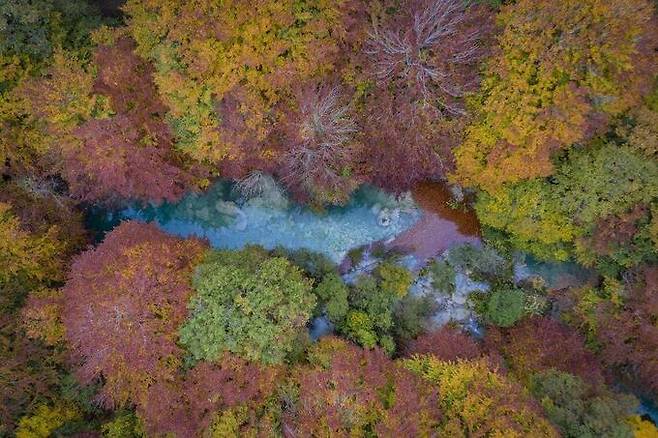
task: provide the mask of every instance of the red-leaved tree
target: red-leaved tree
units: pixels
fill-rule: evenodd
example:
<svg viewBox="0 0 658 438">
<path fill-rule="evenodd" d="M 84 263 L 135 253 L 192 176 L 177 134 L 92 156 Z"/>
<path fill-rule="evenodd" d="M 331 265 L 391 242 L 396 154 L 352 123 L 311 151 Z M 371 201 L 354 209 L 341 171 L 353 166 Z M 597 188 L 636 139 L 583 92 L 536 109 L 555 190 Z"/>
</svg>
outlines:
<svg viewBox="0 0 658 438">
<path fill-rule="evenodd" d="M 473 6 L 462 0 L 408 0 L 401 5 L 398 12 L 391 17 L 375 23 L 366 46 L 366 53 L 369 57 L 373 75 L 386 86 L 393 84 L 399 91 L 403 91 L 426 104 L 448 114 L 465 114 L 461 100 L 466 92 L 474 90 L 478 82 L 478 63 L 486 53 L 484 42 L 491 27 L 491 19 L 485 7 Z"/>
<path fill-rule="evenodd" d="M 257 410 L 273 392 L 281 376 L 280 369 L 248 362 L 240 357 L 227 353 L 217 363 L 200 362 L 185 375 L 174 381 L 160 381 L 149 388 L 148 396 L 136 408 L 145 421 L 147 429 L 150 433 L 157 436 L 173 433 L 180 437 L 199 436 L 210 427 L 217 414 L 225 410 L 239 407 L 246 408 L 248 413 L 241 429 L 257 428 L 259 421 Z"/>
<path fill-rule="evenodd" d="M 364 46 L 363 57 L 360 61 L 367 78 L 375 85 L 366 92 L 359 122 L 363 129 L 364 147 L 360 161 L 362 172 L 376 185 L 395 192 L 406 191 L 420 181 L 440 178 L 454 169 L 452 149 L 460 144 L 463 129 L 464 99 L 466 94 L 477 89 L 479 78 L 479 63 L 488 50 L 492 27 L 492 11 L 487 7 L 458 0 L 407 0 L 398 5 L 394 14 L 375 14 L 369 36 Z"/>
<path fill-rule="evenodd" d="M 549 317 L 533 317 L 524 320 L 511 328 L 505 329 L 490 327 L 485 338 L 485 345 L 489 350 L 498 351 L 504 356 L 511 371 L 525 383 L 533 374 L 545 371 L 551 368 L 576 375 L 593 384 L 603 383 L 603 374 L 599 364 L 594 355 L 586 349 L 584 339 L 579 333 L 567 326 Z"/>
<path fill-rule="evenodd" d="M 429 433 L 440 419 L 436 390 L 393 362 L 380 350 L 364 350 L 339 339 L 330 337 L 321 340 L 310 355 L 312 366 L 296 369 L 294 378 L 299 385 L 299 401 L 284 412 L 283 431 L 286 436 L 343 436 L 362 433 L 369 429 L 374 430 L 378 436 L 417 436 Z"/>
<path fill-rule="evenodd" d="M 368 99 L 360 121 L 363 132 L 363 147 L 358 160 L 361 173 L 368 176 L 371 182 L 380 187 L 398 193 L 411 189 L 416 184 L 425 180 L 437 180 L 454 168 L 451 149 L 458 144 L 461 137 L 461 123 L 457 120 L 449 120 L 437 118 L 433 111 L 404 95 L 392 96 L 387 90 L 375 89 Z"/>
<path fill-rule="evenodd" d="M 179 199 L 191 185 L 192 179 L 181 167 L 173 152 L 173 136 L 164 118 L 166 109 L 159 97 L 153 79 L 154 67 L 134 54 L 135 43 L 131 38 L 121 37 L 111 46 L 99 46 L 93 59 L 98 68 L 98 75 L 93 86 L 93 92 L 108 97 L 112 108 L 116 115 L 108 118 L 90 119 L 77 128 L 73 133 L 77 140 L 63 149 L 64 161 L 64 173 L 74 197 L 87 201 L 113 201 L 125 198 L 159 202 L 164 200 L 173 201 Z"/>
<path fill-rule="evenodd" d="M 182 350 L 177 346 L 178 328 L 187 315 L 187 301 L 192 292 L 190 278 L 192 269 L 204 251 L 204 244 L 195 240 L 182 240 L 166 235 L 153 225 L 127 221 L 109 233 L 102 244 L 81 254 L 74 262 L 64 289 L 63 323 L 66 329 L 66 337 L 78 366 L 77 375 L 82 384 L 103 380 L 99 401 L 106 406 L 122 405 L 130 401 L 137 403 L 143 402 L 150 386 L 156 382 L 173 380 L 181 360 Z"/>
<path fill-rule="evenodd" d="M 645 268 L 629 286 L 629 295 L 621 311 L 617 311 L 612 304 L 606 303 L 600 306 L 597 318 L 598 322 L 597 338 L 602 345 L 601 357 L 604 364 L 612 367 L 621 372 L 642 391 L 657 400 L 658 397 L 658 267 L 651 266 Z"/>
<path fill-rule="evenodd" d="M 74 132 L 80 143 L 63 151 L 64 165 L 64 173 L 73 196 L 81 200 L 93 202 L 97 201 L 108 202 L 130 199 L 160 202 L 164 200 L 175 201 L 183 195 L 189 184 L 189 177 L 179 168 L 168 162 L 166 156 L 168 152 L 162 144 L 152 143 L 143 136 L 143 132 L 130 116 L 118 115 L 111 118 L 90 120 L 78 128 Z"/>
</svg>

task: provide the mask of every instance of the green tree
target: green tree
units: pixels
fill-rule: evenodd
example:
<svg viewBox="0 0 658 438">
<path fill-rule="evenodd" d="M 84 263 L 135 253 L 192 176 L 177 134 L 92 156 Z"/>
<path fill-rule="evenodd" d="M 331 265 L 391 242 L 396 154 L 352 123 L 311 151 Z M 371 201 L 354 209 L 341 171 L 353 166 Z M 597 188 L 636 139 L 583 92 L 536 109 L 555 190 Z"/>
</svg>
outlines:
<svg viewBox="0 0 658 438">
<path fill-rule="evenodd" d="M 299 331 L 303 330 L 312 313 L 316 301 L 311 289 L 313 283 L 285 258 L 269 257 L 260 249 L 248 248 L 241 251 L 215 251 L 198 267 L 193 284 L 196 294 L 189 303 L 190 316 L 180 329 L 180 341 L 191 353 L 195 359 L 217 360 L 224 351 L 230 351 L 251 360 L 260 361 L 267 364 L 281 363 L 293 348 L 293 344 Z"/>
<path fill-rule="evenodd" d="M 484 307 L 484 316 L 489 322 L 497 326 L 504 327 L 510 327 L 520 320 L 524 315 L 525 294 L 523 290 L 510 286 L 504 287 L 496 288 L 487 295 Z"/>
<path fill-rule="evenodd" d="M 326 275 L 316 287 L 314 291 L 320 301 L 325 303 L 326 313 L 330 320 L 336 324 L 340 324 L 344 319 L 349 309 L 348 297 L 349 289 L 338 274 L 333 272 Z"/>
<path fill-rule="evenodd" d="M 604 388 L 592 388 L 581 379 L 573 375 L 554 370 L 550 370 L 534 376 L 531 384 L 532 392 L 542 404 L 549 419 L 559 428 L 562 435 L 569 438 L 622 437 L 634 437 L 631 427 L 627 421 L 637 407 L 637 400 L 630 395 L 612 393 Z"/>
<path fill-rule="evenodd" d="M 652 244 L 648 211 L 632 213 L 639 206 L 652 205 L 658 196 L 658 162 L 647 158 L 639 151 L 628 145 L 596 140 L 586 147 L 576 147 L 559 159 L 555 175 L 548 179 L 536 179 L 514 184 L 507 184 L 494 193 L 480 193 L 476 205 L 476 211 L 483 225 L 505 231 L 514 245 L 543 259 L 564 260 L 576 255 L 581 262 L 590 265 L 601 263 L 617 264 L 627 267 L 639 263 L 644 255 L 650 255 Z M 626 232 L 629 236 L 616 247 L 608 248 L 609 244 Z M 607 234 L 601 248 L 597 250 L 595 241 L 588 241 Z M 632 243 L 632 254 L 625 254 Z M 621 232 L 623 225 L 628 231 Z"/>
</svg>

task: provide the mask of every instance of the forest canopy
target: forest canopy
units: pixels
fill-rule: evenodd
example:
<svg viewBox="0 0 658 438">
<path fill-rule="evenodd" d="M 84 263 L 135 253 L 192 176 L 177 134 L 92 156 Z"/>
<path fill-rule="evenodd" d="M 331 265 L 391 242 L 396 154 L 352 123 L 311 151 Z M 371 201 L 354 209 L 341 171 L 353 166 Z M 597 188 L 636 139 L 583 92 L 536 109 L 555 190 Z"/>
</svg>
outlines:
<svg viewBox="0 0 658 438">
<path fill-rule="evenodd" d="M 257 436 L 658 437 L 658 3 L 645 0 L 6 0 L 0 4 L 0 437 L 253 437 Z"/>
</svg>

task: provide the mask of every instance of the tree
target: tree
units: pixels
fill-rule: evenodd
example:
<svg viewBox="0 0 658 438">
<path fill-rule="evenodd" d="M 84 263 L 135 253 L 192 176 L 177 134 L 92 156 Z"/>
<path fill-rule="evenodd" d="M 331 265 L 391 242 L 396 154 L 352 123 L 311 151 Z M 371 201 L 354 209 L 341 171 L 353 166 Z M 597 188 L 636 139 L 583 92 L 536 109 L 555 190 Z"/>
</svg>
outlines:
<svg viewBox="0 0 658 438">
<path fill-rule="evenodd" d="M 283 413 L 283 430 L 286 436 L 358 436 L 370 431 L 378 436 L 389 436 L 393 435 L 414 436 L 431 434 L 441 415 L 436 402 L 437 395 L 435 390 L 427 387 L 420 379 L 392 362 L 379 350 L 363 350 L 334 337 L 323 337 L 309 352 L 310 365 L 293 370 L 293 380 L 299 387 L 299 397 L 295 404 Z"/>
<path fill-rule="evenodd" d="M 658 270 L 654 265 L 637 270 L 635 276 L 631 275 L 623 290 L 627 297 L 623 302 L 616 305 L 607 300 L 599 302 L 594 309 L 596 325 L 596 338 L 602 347 L 600 354 L 603 363 L 615 370 L 641 391 L 655 399 L 658 392 L 658 328 L 655 323 L 658 313 Z"/>
<path fill-rule="evenodd" d="M 552 153 L 588 138 L 603 128 L 608 117 L 618 115 L 638 103 L 651 85 L 656 59 L 654 49 L 657 43 L 651 5 L 647 0 L 626 1 L 574 0 L 560 2 L 525 0 L 503 6 L 498 16 L 503 31 L 498 38 L 500 49 L 488 63 L 481 90 L 473 101 L 477 119 L 468 127 L 465 141 L 455 152 L 457 167 L 455 178 L 463 184 L 480 187 L 490 192 L 498 191 L 501 185 L 549 175 L 553 172 Z"/>
<path fill-rule="evenodd" d="M 427 303 L 420 303 L 428 305 L 414 306 L 416 311 L 410 314 L 406 314 L 401 312 L 397 314 L 402 319 L 396 320 L 396 307 L 401 304 L 401 299 L 405 298 L 412 281 L 413 277 L 408 270 L 391 262 L 383 262 L 375 270 L 372 275 L 363 275 L 358 278 L 355 285 L 351 287 L 348 299 L 349 309 L 343 322 L 338 324 L 338 329 L 349 338 L 367 348 L 372 348 L 379 344 L 390 355 L 395 349 L 395 343 L 393 337 L 397 325 L 402 329 L 400 334 L 404 335 L 414 331 L 414 325 L 430 313 L 431 306 Z"/>
<path fill-rule="evenodd" d="M 282 363 L 287 353 L 292 351 L 294 342 L 299 331 L 304 330 L 316 304 L 315 296 L 311 292 L 312 284 L 299 269 L 283 258 L 271 257 L 257 248 L 248 248 L 237 252 L 219 251 L 211 253 L 197 269 L 194 281 L 195 294 L 189 304 L 190 316 L 180 330 L 180 340 L 196 360 L 216 360 L 225 350 L 240 355 L 247 359 L 268 364 Z"/>
<path fill-rule="evenodd" d="M 16 431 L 16 438 L 49 437 L 57 429 L 63 425 L 68 421 L 76 419 L 80 414 L 72 406 L 56 406 L 52 407 L 47 405 L 41 405 L 33 415 L 21 418 Z"/>
<path fill-rule="evenodd" d="M 575 147 L 561 158 L 555 173 L 550 179 L 536 179 L 513 184 L 506 184 L 494 193 L 481 193 L 477 200 L 476 211 L 483 224 L 508 232 L 512 243 L 519 248 L 531 252 L 539 258 L 565 260 L 574 253 L 574 245 L 580 239 L 589 237 L 608 221 L 617 222 L 639 205 L 649 205 L 655 197 L 658 184 L 658 166 L 654 160 L 648 160 L 629 146 L 594 141 L 587 147 Z M 595 264 L 607 260 L 588 251 L 585 239 L 576 253 L 582 263 Z M 609 257 L 623 266 L 633 264 L 633 258 L 625 255 L 622 247 Z M 650 241 L 646 222 L 631 239 L 639 239 L 634 244 L 640 249 L 643 241 Z"/>
<path fill-rule="evenodd" d="M 320 302 L 325 303 L 325 308 L 328 318 L 335 324 L 341 324 L 343 321 L 349 309 L 348 297 L 349 293 L 349 289 L 340 276 L 336 273 L 328 273 L 315 288 L 314 291 Z"/>
<path fill-rule="evenodd" d="M 64 174 L 69 184 L 72 196 L 84 201 L 93 202 L 112 202 L 129 199 L 158 202 L 179 200 L 189 185 L 189 178 L 177 167 L 167 162 L 166 156 L 167 150 L 156 144 L 150 144 L 133 120 L 127 116 L 115 116 L 108 119 L 91 119 L 73 132 L 78 140 L 64 150 Z"/>
<path fill-rule="evenodd" d="M 358 182 L 352 174 L 356 145 L 354 139 L 357 128 L 349 113 L 349 108 L 344 104 L 338 87 L 319 86 L 315 87 L 307 87 L 298 92 L 297 109 L 286 117 L 284 131 L 285 141 L 291 145 L 283 158 L 282 172 L 284 181 L 291 192 L 303 200 L 309 200 L 320 205 L 327 203 L 336 204 L 344 204 Z"/>
<path fill-rule="evenodd" d="M 417 101 L 422 101 L 424 105 L 437 108 L 439 113 L 465 114 L 460 101 L 466 93 L 475 89 L 478 82 L 478 63 L 485 53 L 481 43 L 487 36 L 488 20 L 485 8 L 458 0 L 409 0 L 396 13 L 375 22 L 369 36 L 365 50 L 371 61 L 372 75 L 385 87 L 395 86 L 397 92 L 407 92 Z"/>
<path fill-rule="evenodd" d="M 19 316 L 4 309 L 0 318 L 0 420 L 2 424 L 0 428 L 0 433 L 11 435 L 20 418 L 29 413 L 37 403 L 52 401 L 55 397 L 59 381 L 59 367 L 64 359 L 60 355 L 55 354 L 41 343 L 31 341 L 22 333 Z"/>
<path fill-rule="evenodd" d="M 557 437 L 557 433 L 550 424 L 542 415 L 531 399 L 520 386 L 504 376 L 491 369 L 484 359 L 469 361 L 458 360 L 454 362 L 444 362 L 432 356 L 419 356 L 403 361 L 405 367 L 423 378 L 438 390 L 439 397 L 438 404 L 444 416 L 436 432 L 441 436 L 516 436 Z"/>
<path fill-rule="evenodd" d="M 0 162 L 5 167 L 4 172 L 16 175 L 23 175 L 34 171 L 45 152 L 38 130 L 27 120 L 14 90 L 31 77 L 42 73 L 52 61 L 55 54 L 61 50 L 84 54 L 88 54 L 90 48 L 89 39 L 89 32 L 101 23 L 101 19 L 96 8 L 83 1 L 45 0 L 14 0 L 0 5 Z"/>
<path fill-rule="evenodd" d="M 482 224 L 506 232 L 512 245 L 520 250 L 527 251 L 541 259 L 566 260 L 571 253 L 571 244 L 575 238 L 577 230 L 570 220 L 561 213 L 549 190 L 551 186 L 542 180 L 536 179 L 516 184 L 504 186 L 499 190 L 492 194 L 480 192 L 476 201 L 475 210 Z"/>
<path fill-rule="evenodd" d="M 0 185 L 0 202 L 11 204 L 13 212 L 20 221 L 21 225 L 24 230 L 34 234 L 41 235 L 47 233 L 50 228 L 57 230 L 56 236 L 63 246 L 63 255 L 66 259 L 78 252 L 88 243 L 88 233 L 84 225 L 84 218 L 82 213 L 76 206 L 74 201 L 62 194 L 63 188 L 63 181 L 55 177 L 46 178 L 28 177 L 14 179 Z"/>
<path fill-rule="evenodd" d="M 560 205 L 562 212 L 579 225 L 589 225 L 610 215 L 624 213 L 639 203 L 648 204 L 658 196 L 658 163 L 653 160 L 648 160 L 627 146 L 618 146 L 609 143 L 603 145 L 594 143 L 591 148 L 575 148 L 569 152 L 567 163 L 559 168 L 555 176 L 556 186 L 553 190 L 556 197 L 561 200 Z"/>
<path fill-rule="evenodd" d="M 650 438 L 658 433 L 658 430 L 652 421 L 644 419 L 638 415 L 634 415 L 629 418 L 628 422 L 633 430 L 633 434 L 635 438 Z"/>
<path fill-rule="evenodd" d="M 23 229 L 19 220 L 13 213 L 10 204 L 0 203 L 0 286 L 4 292 L 0 304 L 3 310 L 9 312 L 16 308 L 16 301 L 20 302 L 24 293 L 32 288 L 62 280 L 64 263 L 63 256 L 64 244 L 57 239 L 58 232 L 56 227 L 50 227 L 42 234 L 32 234 Z"/>
<path fill-rule="evenodd" d="M 336 2 L 323 0 L 274 2 L 270 0 L 260 0 L 256 3 L 240 0 L 229 0 L 219 3 L 207 0 L 181 1 L 130 0 L 125 6 L 129 30 L 137 43 L 137 54 L 155 62 L 156 71 L 155 78 L 160 95 L 168 108 L 167 116 L 175 134 L 177 148 L 198 161 L 213 165 L 226 158 L 231 177 L 241 177 L 258 167 L 245 167 L 272 162 L 278 151 L 267 141 L 279 117 L 276 106 L 285 100 L 293 85 L 332 70 L 338 47 L 335 39 L 344 34 L 342 8 L 344 1 Z M 232 168 L 231 161 L 240 165 Z"/>
<path fill-rule="evenodd" d="M 63 306 L 62 297 L 62 292 L 58 290 L 46 289 L 39 289 L 30 293 L 26 302 L 21 310 L 22 324 L 25 330 L 25 334 L 31 339 L 40 339 L 47 345 L 52 346 L 56 345 L 64 341 L 65 330 L 61 318 Z"/>
<path fill-rule="evenodd" d="M 487 321 L 496 326 L 503 327 L 511 327 L 524 317 L 525 310 L 524 306 L 525 302 L 525 294 L 523 290 L 515 287 L 507 287 L 503 286 L 494 288 L 486 297 L 486 301 L 483 311 L 483 315 Z"/>
<path fill-rule="evenodd" d="M 48 223 L 52 216 L 46 213 L 47 207 L 22 198 L 18 192 L 12 200 L 17 200 L 17 209 L 3 202 L 6 187 L 2 187 L 2 194 L 0 202 L 0 305 L 0 395 L 0 434 L 12 434 L 20 417 L 30 413 L 36 404 L 49 402 L 54 399 L 63 359 L 61 351 L 48 348 L 41 342 L 31 340 L 23 329 L 28 329 L 30 337 L 42 336 L 53 341 L 63 333 L 58 323 L 59 311 L 57 301 L 30 308 L 44 311 L 37 314 L 31 313 L 25 314 L 21 308 L 27 299 L 27 304 L 34 304 L 34 300 L 43 293 L 45 301 L 50 301 L 51 287 L 57 287 L 64 278 L 64 271 L 73 245 L 61 239 L 63 233 L 58 226 Z M 39 319 L 39 329 L 31 324 Z M 72 221 L 68 225 L 73 229 L 77 225 Z M 41 329 L 54 329 L 48 332 Z M 43 327 L 41 321 L 47 323 Z"/>
<path fill-rule="evenodd" d="M 490 329 L 484 342 L 488 349 L 500 352 L 506 360 L 511 371 L 523 382 L 528 383 L 533 374 L 539 373 L 552 369 L 575 375 L 582 379 L 589 384 L 598 385 L 603 383 L 603 372 L 593 353 L 587 350 L 585 346 L 585 339 L 579 333 L 565 325 L 551 318 L 545 317 L 531 317 L 508 329 Z"/>
<path fill-rule="evenodd" d="M 166 108 L 159 98 L 153 79 L 154 67 L 132 53 L 136 44 L 128 37 L 117 37 L 113 44 L 99 46 L 94 55 L 94 64 L 99 70 L 91 91 L 107 97 L 115 115 L 111 117 L 88 120 L 74 130 L 73 135 L 77 138 L 62 150 L 64 158 L 64 172 L 73 196 L 86 201 L 111 201 L 127 198 L 159 202 L 163 200 L 174 201 L 180 198 L 191 183 L 191 178 L 176 165 L 172 150 L 172 134 L 164 119 Z"/>
<path fill-rule="evenodd" d="M 183 352 L 177 344 L 179 327 L 187 316 L 186 302 L 192 293 L 191 273 L 204 251 L 204 244 L 195 240 L 182 240 L 166 235 L 154 226 L 133 222 L 124 222 L 107 235 L 102 244 L 81 254 L 74 262 L 64 289 L 63 321 L 66 328 L 66 338 L 78 364 L 77 375 L 82 384 L 86 384 L 102 379 L 103 384 L 99 401 L 106 406 L 121 406 L 129 402 L 142 403 L 149 387 L 155 382 L 173 379 L 181 362 Z"/>
<path fill-rule="evenodd" d="M 3 3 L 0 9 L 1 24 L 0 29 L 0 55 L 4 60 L 11 56 L 16 56 L 27 67 L 38 68 L 40 63 L 47 61 L 57 47 L 62 47 L 68 49 L 78 49 L 88 44 L 87 38 L 91 30 L 100 24 L 100 17 L 96 9 L 84 2 L 80 1 L 39 0 L 35 1 L 17 0 L 12 2 Z"/>
<path fill-rule="evenodd" d="M 640 203 L 634 206 L 630 211 L 619 214 L 614 214 L 598 220 L 589 232 L 575 241 L 575 250 L 576 256 L 581 263 L 587 266 L 596 266 L 600 272 L 610 275 L 614 275 L 621 269 L 633 267 L 656 259 L 656 248 L 651 235 L 651 228 L 654 215 L 645 204 Z"/>
<path fill-rule="evenodd" d="M 637 407 L 637 399 L 630 395 L 613 393 L 603 388 L 594 389 L 578 377 L 551 369 L 545 372 L 533 376 L 531 386 L 533 395 L 540 401 L 548 417 L 559 429 L 562 436 L 567 437 L 601 437 L 605 436 L 616 437 L 634 437 L 633 433 L 627 420 Z"/>
<path fill-rule="evenodd" d="M 491 281 L 501 277 L 505 278 L 510 276 L 512 268 L 510 260 L 500 255 L 492 246 L 486 245 L 474 245 L 470 243 L 452 247 L 447 254 L 446 260 L 456 270 L 467 273 L 478 279 L 485 281 Z"/>
<path fill-rule="evenodd" d="M 137 408 L 140 418 L 144 419 L 146 432 L 150 435 L 164 435 L 171 432 L 177 436 L 198 436 L 217 427 L 217 423 L 225 413 L 237 409 L 242 410 L 245 414 L 236 428 L 236 433 L 260 426 L 259 412 L 265 410 L 265 404 L 274 392 L 277 382 L 281 380 L 281 370 L 273 367 L 264 367 L 228 353 L 215 363 L 200 362 L 185 374 L 170 382 L 163 381 L 155 383 L 149 390 L 149 395 Z M 261 425 L 266 426 L 266 418 Z"/>
<path fill-rule="evenodd" d="M 399 193 L 409 190 L 419 182 L 438 179 L 453 170 L 452 148 L 458 145 L 461 137 L 462 122 L 458 119 L 437 117 L 433 111 L 402 92 L 398 95 L 391 95 L 387 89 L 375 88 L 365 96 L 359 121 L 364 145 L 358 157 L 359 173 L 364 175 L 374 184 L 387 190 Z"/>
</svg>

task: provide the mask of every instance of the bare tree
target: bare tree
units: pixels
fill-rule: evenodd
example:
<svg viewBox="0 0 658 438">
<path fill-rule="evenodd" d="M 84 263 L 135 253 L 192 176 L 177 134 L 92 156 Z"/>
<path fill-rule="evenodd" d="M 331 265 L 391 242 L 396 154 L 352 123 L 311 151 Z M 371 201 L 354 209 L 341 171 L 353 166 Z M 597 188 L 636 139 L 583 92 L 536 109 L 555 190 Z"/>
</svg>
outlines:
<svg viewBox="0 0 658 438">
<path fill-rule="evenodd" d="M 487 27 L 485 17 L 480 8 L 471 6 L 464 0 L 408 0 L 406 13 L 401 13 L 381 23 L 375 22 L 370 32 L 366 47 L 366 53 L 371 60 L 374 74 L 379 81 L 385 83 L 401 81 L 405 86 L 409 85 L 425 103 L 439 105 L 443 111 L 452 114 L 463 114 L 464 110 L 458 101 L 477 81 L 476 63 L 481 59 L 484 53 L 480 42 Z"/>
<path fill-rule="evenodd" d="M 286 137 L 290 144 L 290 148 L 284 158 L 284 175 L 283 180 L 293 191 L 300 188 L 318 201 L 341 202 L 343 197 L 350 191 L 348 183 L 342 173 L 345 166 L 350 164 L 352 156 L 351 144 L 358 127 L 349 116 L 349 107 L 341 103 L 340 93 L 337 87 L 313 87 L 303 91 L 298 98 L 299 110 L 290 115 L 286 130 Z M 316 199 L 326 197 L 331 199 Z"/>
</svg>

